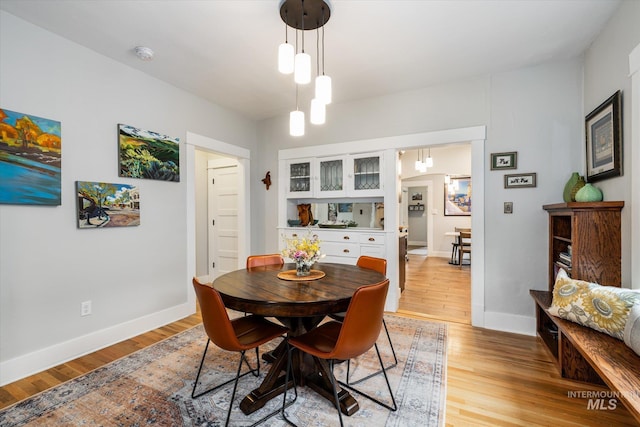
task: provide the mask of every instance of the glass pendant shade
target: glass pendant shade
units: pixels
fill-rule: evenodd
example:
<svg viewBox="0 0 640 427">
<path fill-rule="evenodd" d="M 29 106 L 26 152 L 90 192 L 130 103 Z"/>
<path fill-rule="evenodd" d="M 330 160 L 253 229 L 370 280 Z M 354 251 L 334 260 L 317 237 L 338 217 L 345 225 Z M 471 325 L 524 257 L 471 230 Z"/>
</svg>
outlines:
<svg viewBox="0 0 640 427">
<path fill-rule="evenodd" d="M 418 159 L 415 163 L 415 170 L 419 170 L 418 171 L 422 168 L 422 162 L 419 160 Z"/>
<path fill-rule="evenodd" d="M 298 84 L 308 84 L 311 79 L 311 58 L 309 54 L 303 52 L 295 55 L 295 60 L 294 81 Z"/>
<path fill-rule="evenodd" d="M 295 53 L 293 45 L 285 42 L 279 45 L 278 54 L 278 68 L 279 72 L 285 74 L 289 74 L 293 73 L 294 69 L 294 59 Z"/>
<path fill-rule="evenodd" d="M 433 167 L 433 159 L 429 156 L 428 158 L 427 156 L 425 163 L 427 167 Z"/>
<path fill-rule="evenodd" d="M 313 124 L 320 125 L 325 123 L 326 117 L 326 106 L 323 102 L 316 98 L 311 100 L 310 117 L 310 122 Z"/>
<path fill-rule="evenodd" d="M 315 98 L 316 98 L 325 104 L 330 104 L 332 101 L 332 93 L 331 78 L 325 75 L 321 75 L 316 77 L 315 84 Z"/>
<path fill-rule="evenodd" d="M 305 123 L 304 112 L 298 110 L 290 112 L 290 136 L 303 136 L 305 129 Z"/>
</svg>

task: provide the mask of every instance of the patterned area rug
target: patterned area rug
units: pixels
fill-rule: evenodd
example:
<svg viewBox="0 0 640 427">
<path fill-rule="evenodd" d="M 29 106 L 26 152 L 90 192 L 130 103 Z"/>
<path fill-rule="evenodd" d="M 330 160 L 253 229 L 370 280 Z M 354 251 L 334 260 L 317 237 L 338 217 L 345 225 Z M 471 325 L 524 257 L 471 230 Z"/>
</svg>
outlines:
<svg viewBox="0 0 640 427">
<path fill-rule="evenodd" d="M 232 384 L 196 399 L 190 398 L 192 386 L 206 340 L 204 329 L 200 325 L 75 379 L 0 411 L 0 426 L 68 426 L 89 425 L 112 426 L 223 426 L 232 389 Z M 361 409 L 350 417 L 343 417 L 347 426 L 444 426 L 444 406 L 446 399 L 446 351 L 447 325 L 392 316 L 385 316 L 398 358 L 398 365 L 387 372 L 399 408 L 397 412 L 391 412 L 356 394 Z M 300 426 L 326 426 L 338 424 L 337 412 L 330 403 L 306 387 L 300 387 L 297 401 L 287 409 L 288 416 Z M 201 379 L 203 384 L 217 384 L 231 377 L 237 367 L 237 353 L 226 352 L 211 345 Z M 265 407 L 246 417 L 238 407 L 240 400 L 259 384 L 268 368 L 262 361 L 261 377 L 246 376 L 240 379 L 230 425 L 247 425 L 283 404 L 280 396 L 271 400 Z M 364 356 L 352 361 L 350 379 L 354 381 L 378 370 L 377 358 L 373 349 Z M 356 385 L 385 402 L 389 401 L 388 391 L 381 374 Z M 378 344 L 385 364 L 392 363 L 392 355 L 383 331 Z M 261 425 L 277 427 L 286 425 L 279 413 Z M 346 367 L 345 363 L 336 365 L 335 376 L 344 380 Z M 275 348 L 275 342 L 261 347 L 261 352 Z M 248 354 L 251 363 L 255 364 L 255 353 Z"/>
</svg>

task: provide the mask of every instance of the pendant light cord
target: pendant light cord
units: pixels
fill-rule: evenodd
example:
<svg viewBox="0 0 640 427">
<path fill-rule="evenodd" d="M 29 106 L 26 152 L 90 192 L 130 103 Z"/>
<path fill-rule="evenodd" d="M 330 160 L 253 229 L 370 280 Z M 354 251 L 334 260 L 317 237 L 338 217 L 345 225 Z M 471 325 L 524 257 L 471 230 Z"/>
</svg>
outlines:
<svg viewBox="0 0 640 427">
<path fill-rule="evenodd" d="M 319 69 L 320 71 L 319 60 L 319 39 L 320 37 L 319 32 L 319 28 L 317 28 L 316 47 L 316 63 L 317 67 L 316 71 L 316 75 L 320 75 Z"/>
<path fill-rule="evenodd" d="M 324 7 L 322 7 L 322 75 L 326 74 L 325 73 L 325 55 L 324 51 L 325 43 L 324 37 L 325 33 L 324 28 L 325 23 L 324 14 Z"/>
<path fill-rule="evenodd" d="M 285 9 L 285 43 L 288 43 L 288 9 Z"/>
<path fill-rule="evenodd" d="M 301 0 L 301 20 L 302 38 L 302 51 L 300 52 L 304 53 L 304 0 Z"/>
</svg>

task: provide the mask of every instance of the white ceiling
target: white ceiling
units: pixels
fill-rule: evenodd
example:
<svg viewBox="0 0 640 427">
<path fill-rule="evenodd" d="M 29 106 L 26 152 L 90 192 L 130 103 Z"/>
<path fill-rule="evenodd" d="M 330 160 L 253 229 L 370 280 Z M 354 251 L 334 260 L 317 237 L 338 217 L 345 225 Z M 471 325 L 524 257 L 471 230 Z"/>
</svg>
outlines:
<svg viewBox="0 0 640 427">
<path fill-rule="evenodd" d="M 333 0 L 331 4 L 332 17 L 325 27 L 326 74 L 333 79 L 334 102 L 340 103 L 429 86 L 472 76 L 479 76 L 543 62 L 573 57 L 584 51 L 619 5 L 619 0 L 424 0 L 402 1 Z M 277 47 L 284 39 L 285 26 L 279 15 L 279 0 L 150 0 L 0 0 L 1 9 L 114 59 L 253 119 L 264 119 L 288 112 L 295 107 L 295 88 L 291 77 L 279 74 L 276 65 Z M 132 49 L 138 45 L 149 46 L 157 54 L 152 62 L 143 62 L 136 58 Z M 306 49 L 315 61 L 315 32 L 307 32 Z M 301 99 L 310 98 L 310 87 L 302 91 Z M 296 39 L 291 30 L 288 37 Z"/>
</svg>

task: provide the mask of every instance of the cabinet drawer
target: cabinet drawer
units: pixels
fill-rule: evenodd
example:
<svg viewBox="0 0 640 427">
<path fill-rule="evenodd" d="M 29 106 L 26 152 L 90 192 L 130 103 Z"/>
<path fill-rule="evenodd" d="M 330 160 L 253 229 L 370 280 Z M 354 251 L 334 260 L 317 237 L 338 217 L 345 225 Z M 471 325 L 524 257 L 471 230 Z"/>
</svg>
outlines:
<svg viewBox="0 0 640 427">
<path fill-rule="evenodd" d="M 339 230 L 340 231 L 333 231 L 319 230 L 314 234 L 317 234 L 321 242 L 321 246 L 323 246 L 325 242 L 346 242 L 359 243 L 360 234 L 352 232 Z"/>
<path fill-rule="evenodd" d="M 386 253 L 384 245 L 360 245 L 360 255 L 381 258 L 386 258 Z"/>
<path fill-rule="evenodd" d="M 382 233 L 370 233 L 366 234 L 360 234 L 359 238 L 359 242 L 362 244 L 371 245 L 384 245 L 385 243 L 385 235 Z"/>
<path fill-rule="evenodd" d="M 282 235 L 287 238 L 300 238 L 298 239 L 314 237 L 312 236 L 317 235 L 321 238 L 318 233 L 314 232 L 310 232 L 311 230 L 310 230 L 302 228 L 298 229 L 290 229 L 282 232 Z"/>
<path fill-rule="evenodd" d="M 321 252 L 327 256 L 327 257 L 331 256 L 352 258 L 356 258 L 360 256 L 360 245 L 356 243 L 330 242 L 321 242 Z"/>
</svg>

